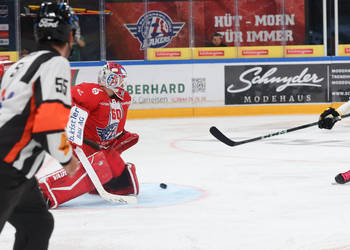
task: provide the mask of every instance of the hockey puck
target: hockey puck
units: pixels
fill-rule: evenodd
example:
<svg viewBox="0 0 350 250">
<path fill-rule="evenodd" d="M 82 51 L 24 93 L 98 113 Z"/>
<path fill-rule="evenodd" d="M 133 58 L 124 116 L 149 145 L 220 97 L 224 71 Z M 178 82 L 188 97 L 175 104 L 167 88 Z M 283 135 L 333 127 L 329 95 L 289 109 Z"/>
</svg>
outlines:
<svg viewBox="0 0 350 250">
<path fill-rule="evenodd" d="M 166 189 L 167 187 L 168 186 L 164 183 L 160 183 L 160 187 L 163 189 Z"/>
</svg>

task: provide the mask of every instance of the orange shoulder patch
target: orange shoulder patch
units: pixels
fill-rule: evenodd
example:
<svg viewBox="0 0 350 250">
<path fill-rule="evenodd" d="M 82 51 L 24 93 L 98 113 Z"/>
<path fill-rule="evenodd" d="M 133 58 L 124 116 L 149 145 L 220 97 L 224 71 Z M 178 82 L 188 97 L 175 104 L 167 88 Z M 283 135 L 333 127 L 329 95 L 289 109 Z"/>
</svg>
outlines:
<svg viewBox="0 0 350 250">
<path fill-rule="evenodd" d="M 67 133 L 62 133 L 61 136 L 61 142 L 59 147 L 59 151 L 60 150 L 64 152 L 64 155 L 67 155 L 71 146 L 71 145 L 68 140 L 66 134 Z"/>
</svg>

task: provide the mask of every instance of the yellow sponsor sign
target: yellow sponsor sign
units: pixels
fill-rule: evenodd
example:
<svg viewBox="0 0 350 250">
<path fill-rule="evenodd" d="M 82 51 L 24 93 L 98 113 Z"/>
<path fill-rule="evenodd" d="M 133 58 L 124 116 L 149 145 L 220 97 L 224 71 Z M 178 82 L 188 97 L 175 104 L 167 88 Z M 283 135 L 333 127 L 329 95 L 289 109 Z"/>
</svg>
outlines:
<svg viewBox="0 0 350 250">
<path fill-rule="evenodd" d="M 14 62 L 18 61 L 19 57 L 18 52 L 16 51 L 1 51 L 0 54 L 0 61 L 10 61 Z"/>
<path fill-rule="evenodd" d="M 292 57 L 320 57 L 324 56 L 324 45 L 294 45 L 292 46 L 260 46 L 238 47 L 210 47 L 188 48 L 160 48 L 156 49 L 152 48 L 147 49 L 147 60 L 175 60 L 198 59 L 214 59 L 245 58 L 269 58 Z M 339 56 L 350 56 L 350 45 L 339 45 Z"/>
<path fill-rule="evenodd" d="M 338 45 L 338 55 L 341 56 L 350 56 L 350 44 L 342 44 Z"/>
<path fill-rule="evenodd" d="M 211 59 L 230 58 L 236 58 L 237 56 L 237 48 L 235 47 L 203 47 L 199 48 L 193 48 L 193 58 L 196 59 Z"/>
<path fill-rule="evenodd" d="M 128 119 L 172 118 L 189 117 L 206 117 L 229 116 L 236 116 L 259 115 L 278 115 L 301 114 L 319 114 L 330 106 L 337 107 L 337 104 L 307 104 L 285 105 L 281 105 L 241 106 L 210 107 L 186 108 L 177 108 L 155 109 L 150 109 L 128 110 Z"/>
<path fill-rule="evenodd" d="M 249 47 L 239 47 L 238 52 L 238 57 L 241 58 L 272 58 L 283 57 L 283 47 L 281 46 L 251 46 Z"/>
<path fill-rule="evenodd" d="M 150 60 L 181 60 L 192 59 L 192 49 L 190 48 L 148 48 L 147 51 L 147 59 Z"/>
<path fill-rule="evenodd" d="M 191 48 L 165 48 L 153 49 L 151 48 L 147 49 L 147 60 L 175 60 L 198 59 L 218 59 L 223 58 L 227 59 L 232 58 L 268 58 L 291 57 L 319 57 L 324 56 L 324 45 L 289 45 L 287 46 L 262 46 L 236 47 L 213 47 Z M 350 56 L 350 45 L 339 45 L 339 56 Z"/>
<path fill-rule="evenodd" d="M 324 46 L 322 45 L 295 45 L 293 46 L 285 46 L 285 57 L 319 57 L 324 56 Z"/>
</svg>

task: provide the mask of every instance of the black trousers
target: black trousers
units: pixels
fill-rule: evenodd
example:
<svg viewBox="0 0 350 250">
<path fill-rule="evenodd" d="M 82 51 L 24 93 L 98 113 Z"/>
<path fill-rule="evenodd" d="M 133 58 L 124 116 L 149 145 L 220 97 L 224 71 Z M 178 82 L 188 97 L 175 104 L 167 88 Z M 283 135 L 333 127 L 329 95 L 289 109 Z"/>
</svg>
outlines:
<svg viewBox="0 0 350 250">
<path fill-rule="evenodd" d="M 44 250 L 48 249 L 49 239 L 54 227 L 54 220 L 52 215 L 49 211 L 41 192 L 39 189 L 37 181 L 34 177 L 30 179 L 26 179 L 21 172 L 11 166 L 5 165 L 0 163 L 0 233 L 4 226 L 5 222 L 9 222 L 16 230 L 14 247 L 13 250 Z"/>
</svg>

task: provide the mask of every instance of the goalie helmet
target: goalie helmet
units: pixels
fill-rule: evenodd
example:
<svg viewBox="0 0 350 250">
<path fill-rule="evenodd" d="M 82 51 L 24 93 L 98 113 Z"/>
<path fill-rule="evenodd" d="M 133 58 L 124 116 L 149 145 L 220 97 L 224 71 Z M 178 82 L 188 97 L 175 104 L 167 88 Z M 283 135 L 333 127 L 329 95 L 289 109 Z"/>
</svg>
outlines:
<svg viewBox="0 0 350 250">
<path fill-rule="evenodd" d="M 51 2 L 43 2 L 40 7 L 36 20 L 34 24 L 34 36 L 37 41 L 52 41 L 67 42 L 69 41 L 70 31 L 78 29 L 77 28 L 78 23 L 73 20 L 75 15 L 71 8 L 68 4 L 63 2 L 58 4 Z"/>
<path fill-rule="evenodd" d="M 99 73 L 98 78 L 98 84 L 105 87 L 110 89 L 114 92 L 117 97 L 123 100 L 125 91 L 124 89 L 125 87 L 127 77 L 127 73 L 124 67 L 119 64 L 111 62 L 106 62 L 106 63 L 102 68 Z"/>
</svg>

